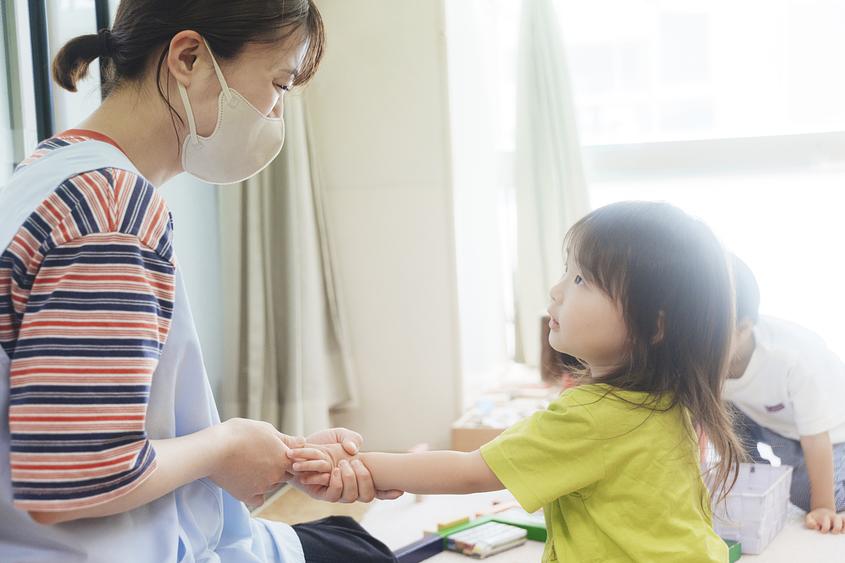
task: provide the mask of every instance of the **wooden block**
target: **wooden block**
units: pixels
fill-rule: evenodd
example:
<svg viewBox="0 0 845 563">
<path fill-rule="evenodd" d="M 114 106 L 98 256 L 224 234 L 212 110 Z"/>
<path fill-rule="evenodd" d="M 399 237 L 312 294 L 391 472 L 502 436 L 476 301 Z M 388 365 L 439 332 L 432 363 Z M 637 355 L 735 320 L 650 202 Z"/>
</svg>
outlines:
<svg viewBox="0 0 845 563">
<path fill-rule="evenodd" d="M 464 517 L 450 522 L 438 523 L 437 531 L 439 532 L 465 524 L 469 522 L 469 517 Z"/>
</svg>

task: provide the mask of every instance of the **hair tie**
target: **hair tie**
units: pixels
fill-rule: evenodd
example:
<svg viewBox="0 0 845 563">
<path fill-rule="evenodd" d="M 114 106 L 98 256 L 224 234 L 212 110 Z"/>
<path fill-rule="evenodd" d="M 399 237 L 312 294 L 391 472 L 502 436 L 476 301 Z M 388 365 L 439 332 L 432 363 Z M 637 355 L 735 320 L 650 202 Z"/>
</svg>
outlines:
<svg viewBox="0 0 845 563">
<path fill-rule="evenodd" d="M 99 53 L 101 57 L 107 56 L 111 56 L 112 52 L 111 31 L 106 28 L 98 30 L 97 35 L 99 43 Z"/>
</svg>

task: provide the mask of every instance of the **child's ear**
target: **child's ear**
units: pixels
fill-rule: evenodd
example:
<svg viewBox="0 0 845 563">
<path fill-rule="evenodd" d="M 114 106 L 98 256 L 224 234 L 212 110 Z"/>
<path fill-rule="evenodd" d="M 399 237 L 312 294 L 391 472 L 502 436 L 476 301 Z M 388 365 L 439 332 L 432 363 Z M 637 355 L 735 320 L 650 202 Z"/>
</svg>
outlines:
<svg viewBox="0 0 845 563">
<path fill-rule="evenodd" d="M 748 336 L 752 331 L 753 333 L 754 323 L 749 319 L 742 319 L 737 325 L 737 333 L 740 338 L 744 338 Z"/>
<path fill-rule="evenodd" d="M 658 312 L 656 324 L 656 330 L 651 340 L 651 344 L 658 344 L 662 342 L 665 336 L 665 312 L 662 310 Z"/>
<path fill-rule="evenodd" d="M 753 333 L 754 323 L 748 319 L 744 319 L 737 324 L 732 337 L 732 353 L 734 353 L 738 350 L 743 349 L 752 337 Z"/>
</svg>

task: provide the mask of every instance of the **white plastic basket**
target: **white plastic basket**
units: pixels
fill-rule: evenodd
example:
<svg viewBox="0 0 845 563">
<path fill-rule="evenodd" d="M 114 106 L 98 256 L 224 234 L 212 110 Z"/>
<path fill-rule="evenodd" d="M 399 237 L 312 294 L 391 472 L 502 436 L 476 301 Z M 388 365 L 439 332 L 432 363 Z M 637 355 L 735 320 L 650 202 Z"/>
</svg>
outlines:
<svg viewBox="0 0 845 563">
<path fill-rule="evenodd" d="M 713 511 L 713 522 L 716 533 L 726 540 L 740 541 L 743 554 L 760 554 L 785 525 L 789 502 L 792 470 L 790 466 L 773 466 L 766 464 L 741 464 L 737 482 L 724 501 L 715 505 Z"/>
</svg>

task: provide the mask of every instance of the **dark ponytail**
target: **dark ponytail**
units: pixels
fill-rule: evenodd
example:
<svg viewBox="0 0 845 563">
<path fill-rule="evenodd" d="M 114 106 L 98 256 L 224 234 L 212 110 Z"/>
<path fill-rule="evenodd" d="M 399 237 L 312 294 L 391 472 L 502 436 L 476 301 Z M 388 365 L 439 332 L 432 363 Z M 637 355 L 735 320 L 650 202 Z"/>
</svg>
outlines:
<svg viewBox="0 0 845 563">
<path fill-rule="evenodd" d="M 87 75 L 90 63 L 101 56 L 99 35 L 90 34 L 76 37 L 63 46 L 53 60 L 52 69 L 53 78 L 57 84 L 66 90 L 73 92 L 77 92 L 77 83 Z"/>
<path fill-rule="evenodd" d="M 313 76 L 321 59 L 325 41 L 322 19 L 313 0 L 206 0 L 199 2 L 192 0 L 122 0 L 117 9 L 113 29 L 76 37 L 64 45 L 54 59 L 52 69 L 54 80 L 64 89 L 75 92 L 79 81 L 86 76 L 91 62 L 100 57 L 106 95 L 121 83 L 141 78 L 153 56 L 157 58 L 156 78 L 160 76 L 171 38 L 182 30 L 194 30 L 205 38 L 216 56 L 224 59 L 235 57 L 248 42 L 274 42 L 300 30 L 304 32 L 308 45 L 304 60 L 295 80 L 294 85 L 304 84 Z M 157 80 L 162 98 L 170 105 Z"/>
</svg>

